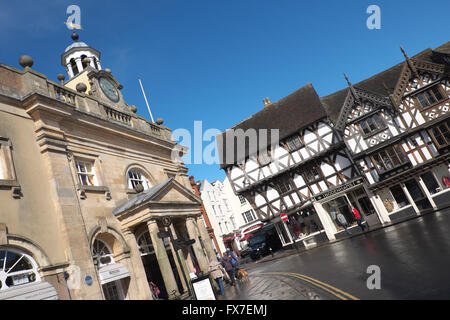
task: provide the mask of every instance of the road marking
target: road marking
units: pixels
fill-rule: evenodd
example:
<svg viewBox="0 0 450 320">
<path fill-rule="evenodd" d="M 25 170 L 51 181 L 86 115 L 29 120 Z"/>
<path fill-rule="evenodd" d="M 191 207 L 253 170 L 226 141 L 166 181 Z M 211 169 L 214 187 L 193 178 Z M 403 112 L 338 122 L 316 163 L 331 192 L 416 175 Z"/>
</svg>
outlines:
<svg viewBox="0 0 450 320">
<path fill-rule="evenodd" d="M 294 277 L 300 279 L 304 281 L 312 284 L 328 292 L 342 300 L 361 300 L 354 296 L 344 291 L 334 287 L 326 283 L 322 282 L 318 280 L 305 275 L 295 273 L 279 272 L 270 272 L 268 273 L 262 273 L 260 274 L 275 275 L 282 275 Z"/>
</svg>

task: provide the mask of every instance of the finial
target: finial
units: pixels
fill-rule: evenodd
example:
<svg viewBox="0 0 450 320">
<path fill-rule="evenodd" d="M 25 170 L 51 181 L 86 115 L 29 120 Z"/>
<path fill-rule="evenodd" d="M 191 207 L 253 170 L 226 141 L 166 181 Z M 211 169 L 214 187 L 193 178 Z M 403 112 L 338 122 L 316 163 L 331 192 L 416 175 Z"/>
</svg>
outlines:
<svg viewBox="0 0 450 320">
<path fill-rule="evenodd" d="M 71 36 L 72 40 L 76 42 L 77 40 L 78 42 L 79 36 L 75 31 L 74 31 L 73 31 Z"/>
<path fill-rule="evenodd" d="M 34 63 L 33 59 L 29 56 L 28 55 L 24 55 L 19 58 L 19 63 L 23 68 L 27 68 L 27 67 L 31 68 L 32 67 Z"/>
<path fill-rule="evenodd" d="M 349 87 L 352 87 L 352 85 L 349 80 L 348 76 L 344 73 L 343 72 L 344 77 L 347 82 Z"/>
<path fill-rule="evenodd" d="M 157 126 L 158 125 L 162 125 L 164 122 L 162 118 L 157 118 L 156 121 Z"/>
<path fill-rule="evenodd" d="M 59 74 L 58 73 L 57 78 L 61 83 L 62 84 L 64 84 L 65 76 L 63 74 Z"/>
<path fill-rule="evenodd" d="M 406 53 L 402 46 L 400 46 L 400 49 L 404 56 L 407 62 L 407 63 L 413 74 L 417 74 L 417 71 L 414 65 L 413 61 L 411 61 L 411 60 Z"/>
</svg>

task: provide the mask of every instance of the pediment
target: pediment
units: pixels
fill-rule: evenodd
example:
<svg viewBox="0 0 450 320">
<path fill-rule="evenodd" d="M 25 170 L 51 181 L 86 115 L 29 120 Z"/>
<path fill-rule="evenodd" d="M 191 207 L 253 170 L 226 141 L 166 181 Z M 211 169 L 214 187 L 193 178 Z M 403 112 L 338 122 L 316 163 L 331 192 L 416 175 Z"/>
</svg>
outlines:
<svg viewBox="0 0 450 320">
<path fill-rule="evenodd" d="M 173 178 L 167 180 L 154 186 L 123 203 L 114 210 L 113 214 L 117 216 L 143 206 L 162 205 L 166 204 L 176 206 L 177 204 L 184 205 L 201 205 L 201 200 L 192 191 Z"/>
</svg>

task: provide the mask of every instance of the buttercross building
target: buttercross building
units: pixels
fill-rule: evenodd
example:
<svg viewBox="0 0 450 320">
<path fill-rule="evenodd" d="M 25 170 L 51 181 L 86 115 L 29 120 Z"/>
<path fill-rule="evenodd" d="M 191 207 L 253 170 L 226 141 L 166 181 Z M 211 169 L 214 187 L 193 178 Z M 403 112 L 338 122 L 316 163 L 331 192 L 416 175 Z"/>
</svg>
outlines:
<svg viewBox="0 0 450 320">
<path fill-rule="evenodd" d="M 207 272 L 209 258 L 215 256 L 200 210 L 201 200 L 192 192 L 185 165 L 171 159 L 176 145 L 169 130 L 160 118 L 154 124 L 136 114 L 137 108 L 126 103 L 121 92 L 122 87 L 109 69 L 102 69 L 100 52 L 78 40 L 78 34 L 72 33 L 73 42 L 61 56 L 61 62 L 69 77 L 58 75 L 59 83 L 50 80 L 44 75 L 32 69 L 33 61 L 28 55 L 20 58 L 21 70 L 0 63 L 0 299 L 152 299 L 151 282 L 161 290 L 160 297 L 171 299 L 189 292 L 189 277 L 194 273 Z M 171 224 L 162 225 L 162 218 L 171 217 Z M 175 242 L 167 238 L 170 231 Z"/>
</svg>

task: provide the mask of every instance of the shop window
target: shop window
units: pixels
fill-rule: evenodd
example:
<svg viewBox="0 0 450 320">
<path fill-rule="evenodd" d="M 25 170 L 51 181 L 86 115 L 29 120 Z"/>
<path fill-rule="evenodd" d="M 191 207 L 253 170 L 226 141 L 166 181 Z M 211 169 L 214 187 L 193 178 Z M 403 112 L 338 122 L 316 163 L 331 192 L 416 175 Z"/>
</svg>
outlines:
<svg viewBox="0 0 450 320">
<path fill-rule="evenodd" d="M 382 151 L 377 153 L 372 156 L 373 162 L 375 163 L 377 170 L 380 174 L 393 169 L 401 165 L 409 162 L 408 158 L 399 145 L 395 145 L 387 148 Z"/>
<path fill-rule="evenodd" d="M 76 171 L 81 185 L 88 186 L 98 186 L 98 183 L 97 178 L 95 174 L 94 167 L 94 162 L 92 161 L 88 161 L 77 159 L 75 161 Z"/>
<path fill-rule="evenodd" d="M 151 186 L 150 182 L 149 181 L 143 173 L 138 169 L 130 169 L 128 172 L 128 188 L 131 189 L 136 189 L 136 188 L 139 184 L 142 185 L 144 190 L 148 190 Z"/>
<path fill-rule="evenodd" d="M 368 216 L 376 213 L 374 208 L 370 200 L 366 197 L 363 197 L 357 200 L 362 209 L 365 215 Z"/>
<path fill-rule="evenodd" d="M 41 280 L 38 271 L 38 266 L 32 257 L 18 250 L 9 248 L 0 248 L 0 276 L 0 291 L 12 288 L 16 286 L 22 285 L 34 282 L 38 282 Z"/>
<path fill-rule="evenodd" d="M 428 190 L 430 194 L 434 194 L 440 191 L 440 188 L 436 180 L 431 172 L 430 171 L 425 173 L 420 176 L 422 179 Z"/>
<path fill-rule="evenodd" d="M 359 122 L 359 124 L 364 134 L 367 135 L 385 128 L 386 126 L 384 122 L 382 120 L 378 115 L 379 114 L 375 114 Z"/>
<path fill-rule="evenodd" d="M 433 105 L 445 99 L 445 97 L 441 92 L 439 88 L 441 86 L 438 84 L 434 86 L 415 95 L 416 98 L 419 102 L 422 107 L 425 108 L 429 106 Z"/>
<path fill-rule="evenodd" d="M 450 145 L 450 119 L 447 120 L 447 121 L 440 124 L 431 129 L 430 132 L 432 136 L 438 145 L 439 149 L 447 146 Z"/>
<path fill-rule="evenodd" d="M 403 190 L 400 185 L 398 185 L 391 187 L 390 190 L 395 200 L 400 208 L 401 208 L 409 204 L 409 202 Z"/>
<path fill-rule="evenodd" d="M 415 179 L 412 179 L 405 182 L 405 185 L 411 197 L 414 201 L 418 209 L 421 210 L 431 208 L 431 205 L 428 199 L 424 193 Z"/>
<path fill-rule="evenodd" d="M 286 142 L 290 150 L 291 151 L 295 151 L 299 149 L 304 146 L 303 145 L 301 141 L 300 142 L 300 137 L 296 135 L 286 140 Z"/>
</svg>

